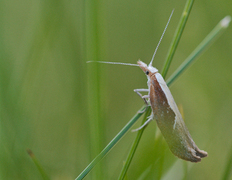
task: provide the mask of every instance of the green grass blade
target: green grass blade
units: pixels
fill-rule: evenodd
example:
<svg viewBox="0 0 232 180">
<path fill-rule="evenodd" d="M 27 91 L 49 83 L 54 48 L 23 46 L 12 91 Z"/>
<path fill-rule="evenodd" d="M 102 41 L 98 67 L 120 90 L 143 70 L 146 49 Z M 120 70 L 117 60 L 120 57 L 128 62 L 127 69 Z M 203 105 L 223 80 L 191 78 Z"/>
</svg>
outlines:
<svg viewBox="0 0 232 180">
<path fill-rule="evenodd" d="M 214 40 L 227 28 L 231 20 L 231 17 L 229 16 L 227 16 L 221 20 L 216 26 L 206 37 L 197 47 L 186 59 L 179 67 L 170 77 L 167 81 L 167 83 L 170 87 L 170 83 L 171 85 L 181 73 L 182 74 L 187 67 L 206 49 L 212 42 Z"/>
<path fill-rule="evenodd" d="M 123 136 L 133 125 L 139 118 L 142 114 L 143 113 L 137 113 L 123 128 L 111 141 L 94 159 L 81 173 L 76 179 L 76 180 L 80 180 L 84 178 L 98 162 L 107 154 L 110 150 Z M 142 111 L 146 108 L 144 107 L 140 110 Z"/>
<path fill-rule="evenodd" d="M 101 113 L 103 107 L 101 103 L 101 96 L 100 83 L 102 79 L 102 72 L 99 67 L 98 63 L 94 63 L 90 66 L 87 66 L 87 96 L 86 94 L 88 105 L 88 118 L 89 122 L 88 123 L 90 138 L 90 159 L 92 159 L 103 149 L 104 133 L 103 127 L 104 123 Z M 100 13 L 100 0 L 84 0 L 83 14 L 84 20 L 83 34 L 84 60 L 86 62 L 92 60 L 96 61 L 100 60 L 103 53 L 101 50 L 103 38 L 100 29 L 103 25 Z M 103 175 L 101 169 L 102 169 L 101 165 L 97 166 L 97 170 L 92 174 L 92 179 L 102 179 Z"/>
<path fill-rule="evenodd" d="M 179 42 L 185 26 L 191 10 L 194 0 L 187 0 L 184 10 L 182 14 L 182 16 L 179 22 L 178 26 L 174 35 L 174 38 L 171 44 L 170 48 L 168 52 L 167 57 L 164 64 L 163 70 L 161 72 L 163 73 L 161 73 L 164 79 L 165 79 L 166 76 L 172 60 L 174 55 Z"/>
<path fill-rule="evenodd" d="M 143 132 L 146 129 L 144 128 L 139 131 L 138 132 L 134 142 L 131 148 L 127 158 L 124 165 L 122 170 L 118 179 L 121 180 L 123 180 L 129 167 L 133 157 L 137 148 L 139 142 L 142 136 Z M 145 117 L 144 115 L 143 121 L 146 121 L 147 119 L 147 115 L 148 117 L 151 113 L 151 108 L 149 108 L 146 112 Z"/>
<path fill-rule="evenodd" d="M 50 179 L 43 169 L 39 162 L 33 153 L 29 148 L 27 151 L 27 152 L 36 166 L 39 171 L 41 175 L 44 180 L 50 180 Z"/>
</svg>

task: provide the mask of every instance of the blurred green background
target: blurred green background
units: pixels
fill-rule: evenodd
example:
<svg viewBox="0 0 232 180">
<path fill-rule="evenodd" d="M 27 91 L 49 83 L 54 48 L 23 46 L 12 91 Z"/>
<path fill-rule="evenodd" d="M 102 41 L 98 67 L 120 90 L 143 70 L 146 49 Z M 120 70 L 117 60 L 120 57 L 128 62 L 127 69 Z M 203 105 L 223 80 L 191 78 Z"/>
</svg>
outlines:
<svg viewBox="0 0 232 180">
<path fill-rule="evenodd" d="M 55 180 L 68 179 L 74 179 L 121 129 L 140 108 L 144 103 L 132 90 L 138 88 L 146 88 L 146 76 L 138 67 L 98 64 L 86 64 L 86 60 L 117 61 L 121 62 L 136 63 L 139 58 L 145 62 L 149 62 L 171 12 L 175 8 L 172 19 L 153 63 L 156 68 L 161 69 L 178 22 L 186 2 L 185 0 L 173 1 L 156 1 L 152 0 L 142 1 L 125 0 L 121 1 L 84 1 L 38 0 L 8 1 L 2 0 L 0 4 L 0 102 L 1 106 L 0 133 L 0 179 L 43 179 L 26 150 L 31 149 L 49 177 Z M 179 160 L 168 150 L 164 141 L 155 139 L 156 122 L 151 122 L 144 134 L 127 175 L 128 179 L 198 179 L 222 179 L 232 150 L 232 60 L 232 35 L 230 26 L 215 42 L 170 88 L 177 104 L 182 105 L 186 124 L 194 140 L 200 149 L 207 151 L 209 156 L 200 163 L 196 164 Z M 228 0 L 216 1 L 197 0 L 194 5 L 167 77 L 175 70 L 222 18 L 228 15 L 232 15 L 232 1 Z M 136 133 L 128 132 L 124 138 L 120 141 L 91 173 L 85 179 L 116 179 L 118 176 Z M 137 128 L 141 123 L 137 123 L 133 128 Z M 159 163 L 160 159 L 164 159 L 163 164 Z M 95 18 L 92 22 L 91 17 Z"/>
</svg>

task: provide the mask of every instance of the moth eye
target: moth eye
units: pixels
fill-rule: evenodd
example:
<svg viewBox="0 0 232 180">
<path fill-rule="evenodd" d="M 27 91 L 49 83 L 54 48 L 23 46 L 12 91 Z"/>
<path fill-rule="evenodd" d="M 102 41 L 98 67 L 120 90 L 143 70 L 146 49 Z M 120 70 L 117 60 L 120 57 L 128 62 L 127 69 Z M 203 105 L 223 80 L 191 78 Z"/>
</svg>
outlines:
<svg viewBox="0 0 232 180">
<path fill-rule="evenodd" d="M 149 71 L 146 71 L 145 74 L 148 75 L 149 73 Z"/>
</svg>

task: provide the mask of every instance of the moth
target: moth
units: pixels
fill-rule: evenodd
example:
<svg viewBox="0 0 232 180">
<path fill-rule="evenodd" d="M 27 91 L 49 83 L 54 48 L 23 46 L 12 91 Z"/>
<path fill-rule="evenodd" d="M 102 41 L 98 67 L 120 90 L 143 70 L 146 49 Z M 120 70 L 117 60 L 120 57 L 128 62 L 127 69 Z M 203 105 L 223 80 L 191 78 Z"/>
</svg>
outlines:
<svg viewBox="0 0 232 180">
<path fill-rule="evenodd" d="M 187 161 L 196 162 L 200 162 L 202 158 L 206 157 L 208 154 L 204 151 L 199 149 L 193 140 L 185 124 L 176 104 L 172 95 L 167 85 L 162 76 L 155 67 L 152 66 L 152 63 L 160 43 L 166 30 L 172 15 L 173 10 L 168 21 L 162 35 L 156 48 L 151 61 L 148 65 L 143 62 L 139 60 L 136 64 L 109 62 L 100 61 L 100 63 L 115 64 L 127 65 L 134 66 L 139 66 L 143 71 L 146 75 L 148 79 L 147 84 L 149 89 L 135 89 L 134 91 L 143 99 L 146 104 L 151 106 L 152 110 L 152 114 L 144 124 L 134 131 L 140 130 L 145 127 L 151 120 L 155 119 L 158 127 L 167 143 L 172 153 L 179 158 Z M 148 92 L 148 94 L 143 96 L 140 92 Z"/>
<path fill-rule="evenodd" d="M 148 120 L 141 126 L 138 130 L 142 128 L 152 120 L 155 119 L 158 126 L 170 149 L 173 154 L 182 159 L 193 162 L 200 162 L 202 158 L 207 156 L 207 152 L 199 149 L 193 140 L 184 122 L 176 104 L 172 95 L 166 83 L 161 75 L 156 68 L 155 68 L 150 64 L 147 66 L 143 61 L 138 61 L 138 65 L 143 71 L 146 75 L 148 79 L 147 86 L 148 84 L 148 89 L 138 89 L 134 90 L 146 101 L 146 98 L 148 98 L 152 109 L 152 113 Z M 148 95 L 143 96 L 138 92 L 144 92 L 147 91 Z"/>
</svg>

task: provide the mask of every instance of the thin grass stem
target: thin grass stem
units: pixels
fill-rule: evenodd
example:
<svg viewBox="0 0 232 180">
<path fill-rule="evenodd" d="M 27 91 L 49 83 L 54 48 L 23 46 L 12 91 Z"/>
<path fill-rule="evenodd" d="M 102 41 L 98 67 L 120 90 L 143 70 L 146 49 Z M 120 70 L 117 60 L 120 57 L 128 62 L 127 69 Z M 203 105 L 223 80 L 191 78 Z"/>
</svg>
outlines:
<svg viewBox="0 0 232 180">
<path fill-rule="evenodd" d="M 231 148 L 228 155 L 228 159 L 226 165 L 222 178 L 222 180 L 227 180 L 232 179 L 230 178 L 232 173 L 231 174 L 232 170 L 232 148 Z"/>
<path fill-rule="evenodd" d="M 131 148 L 127 158 L 125 162 L 122 170 L 120 175 L 118 179 L 121 180 L 123 180 L 126 175 L 126 173 L 129 167 L 131 162 L 136 150 L 142 136 L 143 132 L 145 129 L 146 128 L 142 128 L 142 129 L 138 131 L 137 135 Z M 147 120 L 148 114 L 149 116 L 151 112 L 151 108 L 149 108 L 146 112 L 145 116 L 144 114 L 143 122 L 145 122 Z"/>
<path fill-rule="evenodd" d="M 38 160 L 35 156 L 33 152 L 29 149 L 28 148 L 27 152 L 36 166 L 40 173 L 43 179 L 44 180 L 50 180 L 50 179 L 46 173 L 45 172 Z"/>
<path fill-rule="evenodd" d="M 100 89 L 101 71 L 97 63 L 93 63 L 92 65 L 87 67 L 87 86 L 88 84 L 87 91 L 87 96 L 86 94 L 88 105 L 88 123 L 90 138 L 90 149 L 89 147 L 90 155 L 90 159 L 93 159 L 101 150 L 104 147 L 102 142 L 104 138 L 103 133 L 102 126 L 103 128 L 103 122 L 101 114 L 102 110 L 101 102 Z M 99 0 L 87 0 L 83 1 L 84 5 L 83 9 L 84 13 L 83 12 L 84 22 L 83 30 L 84 36 L 83 34 L 84 40 L 83 38 L 84 55 L 83 55 L 86 62 L 92 60 L 99 61 L 101 53 L 100 46 L 101 46 L 100 39 L 99 26 L 100 22 L 99 13 Z M 97 170 L 92 174 L 92 179 L 102 179 L 103 175 L 101 169 L 102 169 L 101 165 L 97 166 Z"/>
<path fill-rule="evenodd" d="M 182 16 L 177 27 L 176 31 L 174 35 L 174 37 L 169 50 L 167 56 L 167 57 L 164 64 L 163 70 L 161 72 L 163 73 L 161 73 L 164 79 L 165 79 L 166 76 L 171 63 L 176 50 L 181 37 L 185 26 L 188 18 L 191 11 L 191 10 L 194 0 L 187 0 L 184 10 L 182 14 Z"/>
<path fill-rule="evenodd" d="M 76 179 L 76 180 L 80 180 L 84 178 L 97 163 L 109 152 L 123 136 L 134 124 L 137 120 L 141 117 L 142 113 L 137 113 L 123 128 L 110 142 L 94 159 L 93 160 L 82 172 Z M 143 111 L 144 111 L 145 107 L 144 107 L 140 110 Z"/>
<path fill-rule="evenodd" d="M 231 20 L 231 16 L 227 16 L 221 20 L 215 27 L 206 37 L 197 47 L 186 59 L 167 80 L 167 84 L 170 86 L 176 79 L 178 77 L 183 73 L 186 68 L 192 64 L 197 58 L 212 42 L 216 40 L 217 36 L 218 38 L 222 33 L 228 26 Z"/>
</svg>

